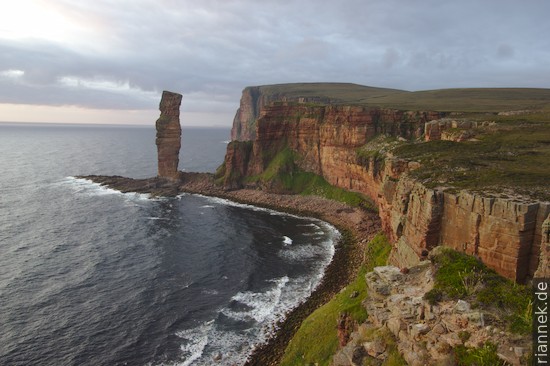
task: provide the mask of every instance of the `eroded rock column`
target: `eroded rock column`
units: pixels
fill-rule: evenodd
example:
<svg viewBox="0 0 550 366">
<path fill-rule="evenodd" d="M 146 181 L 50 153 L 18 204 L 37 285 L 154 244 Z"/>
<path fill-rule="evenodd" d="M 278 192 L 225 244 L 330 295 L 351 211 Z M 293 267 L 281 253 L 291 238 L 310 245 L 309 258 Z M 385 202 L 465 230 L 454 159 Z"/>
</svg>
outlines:
<svg viewBox="0 0 550 366">
<path fill-rule="evenodd" d="M 182 97 L 183 95 L 167 91 L 163 91 L 162 98 L 159 107 L 161 113 L 159 118 L 156 122 L 156 142 L 158 154 L 158 177 L 167 178 L 174 181 L 178 179 L 178 173 L 179 153 L 181 145 L 181 129 L 179 116 Z"/>
</svg>

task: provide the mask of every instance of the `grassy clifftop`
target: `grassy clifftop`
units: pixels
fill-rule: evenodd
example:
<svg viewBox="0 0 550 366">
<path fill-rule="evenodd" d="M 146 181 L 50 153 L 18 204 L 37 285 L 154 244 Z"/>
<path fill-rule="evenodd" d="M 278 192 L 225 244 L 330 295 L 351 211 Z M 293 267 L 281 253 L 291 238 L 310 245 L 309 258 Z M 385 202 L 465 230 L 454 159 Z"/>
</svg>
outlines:
<svg viewBox="0 0 550 366">
<path fill-rule="evenodd" d="M 413 92 L 404 90 L 366 86 L 350 83 L 291 83 L 287 84 L 264 85 L 259 87 L 261 94 L 268 96 L 284 96 L 291 100 L 302 98 L 318 98 L 322 100 L 330 100 L 330 103 L 339 104 L 350 104 L 406 110 L 430 110 L 446 112 L 466 112 L 491 113 L 515 110 L 543 110 L 550 111 L 550 89 L 532 88 L 464 88 L 418 91 Z"/>
<path fill-rule="evenodd" d="M 543 110 L 550 111 L 550 89 L 524 88 L 464 88 L 462 89 L 449 89 L 409 92 L 395 93 L 387 95 L 373 96 L 367 100 L 367 105 L 408 110 L 434 110 L 444 112 L 498 112 L 516 110 Z"/>
<path fill-rule="evenodd" d="M 459 142 L 450 140 L 422 141 L 399 141 L 395 139 L 382 137 L 368 143 L 358 151 L 358 156 L 378 154 L 380 160 L 385 159 L 379 151 L 381 147 L 396 156 L 420 163 L 419 167 L 410 174 L 429 187 L 444 187 L 469 190 L 488 193 L 495 193 L 501 196 L 519 194 L 523 196 L 550 202 L 550 169 L 548 165 L 550 158 L 550 111 L 517 116 L 478 116 L 469 120 L 481 122 L 482 118 L 489 118 L 489 125 L 476 127 L 466 131 L 472 136 L 467 140 Z M 451 129 L 446 132 L 450 135 L 463 133 L 462 129 Z"/>
<path fill-rule="evenodd" d="M 265 85 L 259 87 L 261 94 L 267 96 L 283 96 L 291 100 L 295 100 L 299 98 L 317 98 L 320 100 L 330 100 L 331 103 L 342 104 L 362 104 L 368 99 L 376 97 L 382 98 L 395 93 L 409 93 L 402 90 L 365 86 L 351 83 L 290 83 L 286 84 Z"/>
</svg>

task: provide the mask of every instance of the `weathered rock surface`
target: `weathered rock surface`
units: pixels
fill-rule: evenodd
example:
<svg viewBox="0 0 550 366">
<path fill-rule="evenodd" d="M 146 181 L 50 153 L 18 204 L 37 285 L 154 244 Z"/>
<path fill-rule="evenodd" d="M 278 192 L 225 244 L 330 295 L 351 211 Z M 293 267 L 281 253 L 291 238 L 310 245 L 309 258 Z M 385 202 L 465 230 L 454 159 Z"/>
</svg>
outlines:
<svg viewBox="0 0 550 366">
<path fill-rule="evenodd" d="M 178 180 L 178 173 L 179 153 L 181 145 L 180 107 L 183 95 L 167 91 L 163 91 L 162 98 L 159 107 L 161 113 L 159 118 L 156 122 L 156 127 L 157 133 L 156 138 L 156 142 L 158 154 L 158 177 L 174 180 Z"/>
<path fill-rule="evenodd" d="M 516 337 L 492 325 L 486 324 L 483 312 L 472 308 L 468 302 L 462 300 L 441 302 L 436 305 L 429 304 L 424 298 L 424 294 L 433 288 L 435 270 L 429 261 L 424 261 L 420 265 L 412 267 L 404 274 L 396 267 L 390 266 L 378 267 L 366 275 L 366 280 L 369 291 L 369 295 L 363 303 L 367 310 L 369 317 L 367 323 L 362 325 L 350 335 L 348 343 L 344 345 L 334 357 L 332 365 L 347 366 L 362 364 L 379 364 L 388 357 L 385 337 L 377 337 L 373 339 L 364 339 L 365 327 L 377 329 L 379 333 L 389 332 L 394 338 L 399 352 L 409 365 L 453 365 L 452 348 L 463 344 L 468 347 L 481 347 L 487 340 L 498 346 L 498 355 L 510 365 L 522 365 L 524 353 L 530 346 L 530 337 Z"/>
<path fill-rule="evenodd" d="M 541 230 L 540 258 L 537 271 L 535 273 L 534 277 L 539 278 L 550 278 L 550 214 L 540 226 Z"/>
<path fill-rule="evenodd" d="M 265 100 L 253 108 L 246 105 L 251 96 L 241 100 L 241 110 L 255 111 L 245 114 L 251 118 L 258 113 L 258 119 L 252 124 L 248 118 L 247 129 L 255 127 L 255 134 L 240 134 L 240 138 L 254 141 L 236 141 L 228 146 L 225 164 L 226 168 L 225 183 L 228 188 L 240 187 L 244 177 L 263 173 L 276 152 L 288 147 L 300 157 L 296 162 L 301 169 L 323 176 L 331 185 L 366 194 L 378 205 L 384 231 L 395 245 L 391 258 L 393 264 L 407 267 L 418 263 L 422 252 L 439 245 L 445 245 L 480 257 L 487 265 L 506 277 L 521 282 L 533 276 L 538 267 L 541 254 L 542 223 L 550 212 L 550 203 L 512 198 L 495 198 L 465 191 L 450 193 L 443 188 L 429 188 L 409 177 L 408 172 L 418 167 L 417 162 L 400 159 L 387 155 L 380 159 L 360 159 L 356 150 L 379 133 L 406 139 L 419 138 L 424 135 L 429 139 L 440 139 L 444 130 L 457 128 L 467 130 L 477 127 L 474 122 L 450 120 L 441 120 L 442 112 L 411 112 L 358 106 L 316 105 L 282 102 L 267 105 Z M 245 128 L 242 122 L 234 124 L 234 136 Z"/>
<path fill-rule="evenodd" d="M 243 90 L 240 105 L 234 118 L 231 134 L 231 139 L 235 141 L 251 141 L 256 139 L 256 122 L 265 107 L 277 102 L 317 103 L 329 104 L 332 100 L 327 97 L 290 97 L 285 94 L 269 93 L 262 92 L 265 87 L 259 86 L 247 87 Z"/>
</svg>

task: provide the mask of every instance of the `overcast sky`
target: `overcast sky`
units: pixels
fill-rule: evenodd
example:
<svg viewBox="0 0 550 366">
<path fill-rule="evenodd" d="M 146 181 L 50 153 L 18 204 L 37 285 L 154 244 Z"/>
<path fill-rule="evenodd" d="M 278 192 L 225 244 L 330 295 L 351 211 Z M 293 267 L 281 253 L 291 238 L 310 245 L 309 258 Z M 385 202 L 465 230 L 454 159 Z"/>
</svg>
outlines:
<svg viewBox="0 0 550 366">
<path fill-rule="evenodd" d="M 413 90 L 462 87 L 550 87 L 550 1 L 546 0 L 376 0 L 301 0 L 78 0 L 0 0 L 0 121 L 80 122 L 153 124 L 158 116 L 158 105 L 162 89 L 182 93 L 182 125 L 231 125 L 244 86 L 277 83 L 331 81 Z"/>
</svg>

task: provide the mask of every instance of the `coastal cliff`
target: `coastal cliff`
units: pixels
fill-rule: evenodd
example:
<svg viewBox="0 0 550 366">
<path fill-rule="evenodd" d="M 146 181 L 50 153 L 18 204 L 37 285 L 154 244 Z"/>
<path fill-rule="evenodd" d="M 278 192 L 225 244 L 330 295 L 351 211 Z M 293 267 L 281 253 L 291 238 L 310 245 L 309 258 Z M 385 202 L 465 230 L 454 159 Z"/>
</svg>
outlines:
<svg viewBox="0 0 550 366">
<path fill-rule="evenodd" d="M 413 92 L 332 83 L 328 84 L 290 84 L 245 88 L 234 124 L 225 159 L 216 174 L 177 172 L 176 141 L 159 141 L 159 177 L 135 179 L 113 176 L 80 176 L 123 192 L 138 192 L 158 196 L 175 196 L 184 192 L 208 195 L 320 218 L 337 226 L 344 236 L 319 288 L 303 303 L 289 313 L 268 343 L 257 346 L 245 365 L 289 365 L 318 363 L 350 366 L 367 357 L 419 364 L 431 364 L 426 357 L 449 359 L 490 351 L 490 364 L 504 360 L 515 365 L 524 364 L 531 321 L 528 288 L 496 275 L 494 271 L 518 283 L 550 275 L 550 169 L 550 103 L 526 114 L 524 105 L 533 106 L 550 95 L 547 90 L 474 90 L 475 100 L 469 90 Z M 387 263 L 388 255 L 392 271 L 405 280 L 381 284 L 366 271 Z M 166 112 L 161 102 L 161 115 L 156 128 L 162 136 L 165 118 L 174 120 L 180 109 Z M 446 108 L 451 97 L 453 107 L 468 108 L 474 114 Z M 477 307 L 474 312 L 459 310 L 471 303 Z M 172 153 L 161 155 L 160 146 L 167 146 Z M 499 112 L 504 104 L 516 111 Z M 383 299 L 375 299 L 377 289 L 382 289 Z M 372 341 L 382 333 L 385 342 Z M 411 295 L 411 285 L 419 285 Z M 171 130 L 167 137 L 177 139 Z M 393 321 L 402 317 L 406 323 Z M 491 326 L 485 327 L 484 316 Z"/>
<path fill-rule="evenodd" d="M 264 113 L 264 109 L 274 103 L 280 102 L 321 105 L 359 103 L 365 98 L 385 96 L 405 92 L 401 90 L 369 87 L 350 83 L 295 83 L 291 84 L 282 84 L 246 87 L 242 93 L 240 105 L 235 116 L 230 138 L 234 141 L 248 141 L 256 139 L 256 120 Z"/>
<path fill-rule="evenodd" d="M 417 264 L 425 252 L 442 245 L 476 256 L 503 276 L 521 282 L 533 277 L 539 265 L 544 222 L 550 214 L 550 202 L 527 196 L 503 195 L 453 186 L 453 181 L 439 182 L 435 179 L 419 179 L 414 172 L 425 164 L 413 155 L 399 154 L 400 145 L 422 146 L 414 141 L 428 141 L 461 143 L 479 132 L 475 128 L 494 129 L 494 124 L 483 122 L 460 121 L 452 123 L 452 113 L 428 110 L 405 110 L 365 105 L 346 105 L 321 98 L 317 100 L 297 97 L 285 98 L 283 94 L 263 95 L 261 87 L 245 88 L 232 130 L 232 138 L 221 173 L 225 187 L 231 189 L 246 186 L 285 192 L 289 189 L 285 179 L 294 176 L 299 172 L 307 172 L 323 178 L 331 185 L 362 194 L 371 199 L 378 208 L 384 231 L 394 244 L 390 262 L 401 267 L 409 267 Z M 380 143 L 377 135 L 393 141 Z M 394 150 L 387 148 L 393 144 L 399 147 Z M 435 162 L 443 167 L 445 161 Z"/>
</svg>

